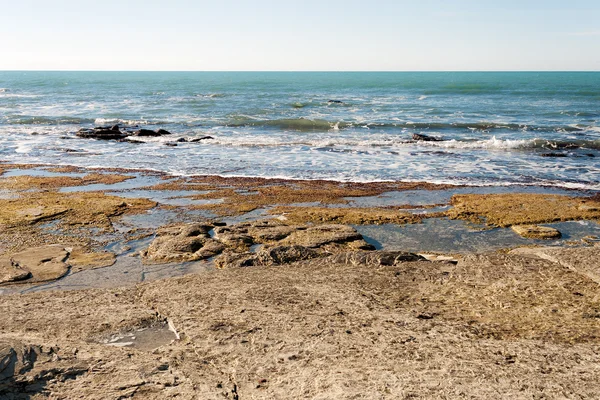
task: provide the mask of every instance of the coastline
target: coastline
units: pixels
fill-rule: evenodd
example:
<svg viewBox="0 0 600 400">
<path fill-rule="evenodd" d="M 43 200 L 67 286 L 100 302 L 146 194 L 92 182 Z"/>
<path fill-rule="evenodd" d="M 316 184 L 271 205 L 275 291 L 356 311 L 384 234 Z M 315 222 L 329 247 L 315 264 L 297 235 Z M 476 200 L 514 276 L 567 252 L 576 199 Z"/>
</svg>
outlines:
<svg viewBox="0 0 600 400">
<path fill-rule="evenodd" d="M 0 358 L 0 393 L 10 398 L 41 398 L 46 395 L 92 398 L 98 393 L 135 398 L 289 398 L 308 397 L 443 398 L 465 393 L 474 398 L 529 398 L 543 388 L 548 396 L 592 396 L 598 391 L 600 351 L 598 228 L 600 200 L 589 192 L 551 188 L 460 187 L 422 183 L 377 182 L 365 183 L 200 176 L 184 178 L 148 171 L 2 164 L 0 180 L 1 224 L 0 247 L 5 269 L 20 261 L 20 253 L 43 248 L 38 264 L 55 245 L 50 278 L 24 277 L 0 285 Z M 444 233 L 462 237 L 440 221 L 477 237 L 493 231 L 509 238 L 495 249 L 460 251 L 461 243 L 450 237 L 447 251 L 410 250 L 389 247 L 399 236 L 384 240 L 393 227 L 424 226 L 431 234 L 403 232 L 407 241 L 442 241 Z M 176 251 L 188 258 L 150 260 L 146 252 L 157 239 L 179 237 L 190 222 L 198 225 L 190 236 L 201 249 Z M 577 234 L 561 224 L 562 239 L 525 239 L 510 229 L 516 225 L 547 225 L 582 220 Z M 108 346 L 112 339 L 154 330 L 162 334 L 143 345 Z M 267 250 L 286 246 L 295 250 L 283 259 L 266 258 Z M 199 259 L 198 251 L 210 248 L 214 255 Z M 312 229 L 334 225 L 326 232 Z"/>
</svg>

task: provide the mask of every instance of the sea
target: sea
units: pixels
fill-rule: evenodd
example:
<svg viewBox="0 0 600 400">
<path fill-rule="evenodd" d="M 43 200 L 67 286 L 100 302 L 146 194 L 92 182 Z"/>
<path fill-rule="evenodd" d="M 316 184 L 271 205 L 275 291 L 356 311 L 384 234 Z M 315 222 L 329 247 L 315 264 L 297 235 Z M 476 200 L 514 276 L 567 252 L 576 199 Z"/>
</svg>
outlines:
<svg viewBox="0 0 600 400">
<path fill-rule="evenodd" d="M 600 191 L 600 72 L 62 72 L 0 71 L 0 162 L 29 163 L 155 170 L 178 176 L 207 175 L 350 181 L 410 181 L 479 186 L 543 186 Z M 116 125 L 169 130 L 171 136 L 135 138 L 146 143 L 133 143 L 79 138 L 74 134 L 81 128 Z M 414 140 L 414 133 L 434 140 Z M 211 137 L 195 142 L 186 141 L 207 136 Z"/>
</svg>

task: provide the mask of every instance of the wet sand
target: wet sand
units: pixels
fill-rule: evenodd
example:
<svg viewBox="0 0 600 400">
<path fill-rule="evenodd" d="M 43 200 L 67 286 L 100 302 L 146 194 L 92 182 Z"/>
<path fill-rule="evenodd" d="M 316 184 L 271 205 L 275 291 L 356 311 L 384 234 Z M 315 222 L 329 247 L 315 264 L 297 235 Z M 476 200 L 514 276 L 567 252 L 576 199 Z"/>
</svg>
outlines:
<svg viewBox="0 0 600 400">
<path fill-rule="evenodd" d="M 323 181 L 293 181 L 208 177 L 180 178 L 140 171 L 2 165 L 0 180 L 0 257 L 5 260 L 0 269 L 0 364 L 0 398 L 190 398 L 576 398 L 593 398 L 600 390 L 600 292 L 599 201 L 595 193 L 542 188 L 477 188 L 438 186 L 422 183 L 347 184 Z M 520 236 L 510 226 L 525 224 L 558 229 L 561 238 L 533 239 Z M 42 253 L 38 258 L 19 255 L 30 248 Z M 51 260 L 42 256 L 49 248 L 57 254 Z M 159 259 L 149 259 L 148 249 L 154 248 Z M 167 258 L 183 254 L 182 262 Z"/>
</svg>

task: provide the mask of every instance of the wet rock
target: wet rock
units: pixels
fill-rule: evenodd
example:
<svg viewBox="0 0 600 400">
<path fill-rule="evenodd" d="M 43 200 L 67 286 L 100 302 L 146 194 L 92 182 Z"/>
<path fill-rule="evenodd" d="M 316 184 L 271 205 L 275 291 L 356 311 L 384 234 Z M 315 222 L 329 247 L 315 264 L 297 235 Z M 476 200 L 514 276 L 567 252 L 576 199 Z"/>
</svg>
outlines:
<svg viewBox="0 0 600 400">
<path fill-rule="evenodd" d="M 163 136 L 157 131 L 156 131 L 148 129 L 140 129 L 138 130 L 133 132 L 133 135 L 143 137 L 152 137 Z"/>
<path fill-rule="evenodd" d="M 178 146 L 178 144 L 174 142 L 165 142 L 164 144 L 165 146 L 176 147 Z"/>
<path fill-rule="evenodd" d="M 161 136 L 165 135 L 169 135 L 172 133 L 164 129 L 158 129 L 156 132 L 157 134 Z"/>
<path fill-rule="evenodd" d="M 335 100 L 331 99 L 333 100 L 328 100 L 327 104 L 344 104 L 343 101 L 339 100 Z"/>
<path fill-rule="evenodd" d="M 549 153 L 541 153 L 540 156 L 542 157 L 546 157 L 561 158 L 568 157 L 568 154 L 564 153 L 556 153 L 553 152 Z"/>
<path fill-rule="evenodd" d="M 37 247 L 29 248 L 17 253 L 0 258 L 0 271 L 5 271 L 4 282 L 19 282 L 24 281 L 29 283 L 49 281 L 57 279 L 65 275 L 69 270 L 69 265 L 66 263 L 69 253 L 63 245 L 48 245 Z M 0 279 L 1 284 L 3 279 Z"/>
<path fill-rule="evenodd" d="M 186 141 L 190 142 L 198 142 L 200 141 L 214 139 L 214 137 L 206 135 L 207 136 L 204 136 L 196 138 L 191 138 Z"/>
<path fill-rule="evenodd" d="M 76 132 L 76 136 L 83 138 L 90 138 L 102 140 L 118 140 L 126 138 L 129 135 L 118 130 L 114 130 L 112 128 L 98 127 L 90 129 L 83 128 Z"/>
<path fill-rule="evenodd" d="M 431 141 L 435 142 L 439 141 L 443 141 L 443 139 L 441 138 L 430 136 L 422 134 L 413 133 L 412 135 L 412 139 L 415 141 Z"/>
<path fill-rule="evenodd" d="M 556 239 L 561 237 L 561 232 L 554 228 L 535 225 L 515 225 L 511 227 L 514 232 L 525 238 L 538 239 Z"/>
</svg>

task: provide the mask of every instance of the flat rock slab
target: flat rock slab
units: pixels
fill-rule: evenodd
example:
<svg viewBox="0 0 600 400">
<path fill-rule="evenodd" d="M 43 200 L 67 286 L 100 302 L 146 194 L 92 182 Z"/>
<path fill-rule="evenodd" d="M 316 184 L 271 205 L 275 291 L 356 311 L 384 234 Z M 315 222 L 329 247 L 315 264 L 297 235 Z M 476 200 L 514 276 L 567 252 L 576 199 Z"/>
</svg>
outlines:
<svg viewBox="0 0 600 400">
<path fill-rule="evenodd" d="M 538 239 L 557 239 L 562 236 L 560 232 L 554 228 L 536 225 L 512 225 L 512 230 L 521 236 L 525 238 Z"/>
<path fill-rule="evenodd" d="M 5 277 L 13 277 L 3 281 L 0 277 L 0 283 L 11 282 L 21 282 L 25 280 L 28 283 L 34 283 L 54 280 L 66 275 L 69 270 L 69 265 L 66 263 L 69 253 L 63 245 L 48 245 L 44 246 L 29 248 L 17 253 L 0 258 L 0 270 L 6 273 Z"/>
</svg>

